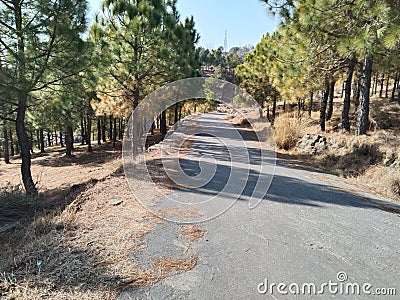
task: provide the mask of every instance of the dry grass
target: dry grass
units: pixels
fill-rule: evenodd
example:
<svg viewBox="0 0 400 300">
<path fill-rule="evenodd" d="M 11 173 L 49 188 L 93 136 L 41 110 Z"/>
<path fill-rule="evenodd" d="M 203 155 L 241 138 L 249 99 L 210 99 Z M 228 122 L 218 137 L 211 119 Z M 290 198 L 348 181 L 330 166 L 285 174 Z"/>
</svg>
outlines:
<svg viewBox="0 0 400 300">
<path fill-rule="evenodd" d="M 396 168 L 390 168 L 379 165 L 368 168 L 363 175 L 356 177 L 350 178 L 349 181 L 357 185 L 365 187 L 366 189 L 374 192 L 383 196 L 388 197 L 396 201 L 400 201 L 400 170 Z"/>
<path fill-rule="evenodd" d="M 330 150 L 320 155 L 304 156 L 301 158 L 316 167 L 333 174 L 346 178 L 349 182 L 357 185 L 367 190 L 397 201 L 400 200 L 399 186 L 400 180 L 400 171 L 399 166 L 391 165 L 397 161 L 400 161 L 400 149 L 397 140 L 391 141 L 383 139 L 377 137 L 378 133 L 382 135 L 382 130 L 376 133 L 368 136 L 357 136 L 332 132 L 323 134 L 326 136 L 337 140 L 341 146 L 340 149 Z"/>
<path fill-rule="evenodd" d="M 286 113 L 277 117 L 274 122 L 274 134 L 275 142 L 278 148 L 282 149 L 287 150 L 291 149 L 295 147 L 298 141 L 304 134 L 312 122 L 312 120 L 305 118 L 299 118 L 293 113 Z"/>
<path fill-rule="evenodd" d="M 289 149 L 295 145 L 296 137 L 302 136 L 306 133 L 323 135 L 329 140 L 336 141 L 338 148 L 327 150 L 323 154 L 314 155 L 299 153 L 295 150 L 283 151 L 283 155 L 289 155 L 293 161 L 304 161 L 313 166 L 328 172 L 345 178 L 350 182 L 359 186 L 364 189 L 400 202 L 400 146 L 398 135 L 400 128 L 400 107 L 397 102 L 373 96 L 371 102 L 370 127 L 367 135 L 359 136 L 354 135 L 357 114 L 352 110 L 350 116 L 352 133 L 341 134 L 341 119 L 342 99 L 335 98 L 334 113 L 331 120 L 326 122 L 326 132 L 321 132 L 318 124 L 319 112 L 314 111 L 310 120 L 304 126 L 296 124 L 296 120 L 284 114 L 277 118 L 275 125 L 275 132 L 278 148 L 283 149 Z"/>
<path fill-rule="evenodd" d="M 133 252 L 145 250 L 140 242 L 143 236 L 152 230 L 159 221 L 134 200 L 124 179 L 114 177 L 97 185 L 78 196 L 79 209 L 73 210 L 67 209 L 63 211 L 37 217 L 32 224 L 23 229 L 7 233 L 2 238 L 3 242 L 1 247 L 0 266 L 3 277 L 0 287 L 0 292 L 9 298 L 26 299 L 46 298 L 57 299 L 92 299 L 96 298 L 114 299 L 123 288 L 128 285 L 140 286 L 146 284 L 153 283 L 157 278 L 152 270 L 143 270 L 139 263 L 128 259 Z M 116 196 L 125 202 L 119 206 L 109 206 L 107 200 Z"/>
<path fill-rule="evenodd" d="M 154 263 L 160 270 L 142 268 L 141 262 L 132 259 L 132 253 L 147 251 L 147 246 L 143 239 L 145 235 L 154 229 L 157 224 L 162 223 L 160 219 L 150 213 L 135 200 L 120 169 L 111 176 L 107 176 L 102 180 L 92 183 L 73 193 L 73 198 L 65 209 L 48 210 L 44 213 L 38 212 L 33 220 L 24 222 L 23 227 L 18 227 L 0 235 L 0 298 L 13 299 L 113 299 L 128 286 L 137 287 L 154 283 L 175 272 L 181 272 L 193 268 L 196 263 L 196 258 L 180 261 L 175 261 L 162 257 Z M 0 195 L 21 197 L 19 189 L 8 186 Z M 157 175 L 160 183 L 166 178 L 159 172 L 154 163 L 154 168 L 149 168 L 152 176 Z M 177 214 L 190 217 L 199 214 L 194 211 L 173 211 Z M 119 206 L 112 206 L 107 203 L 111 199 L 118 199 L 124 201 Z M 156 155 L 149 158 L 150 165 L 159 158 Z M 167 183 L 164 188 L 166 192 L 173 184 Z"/>
<path fill-rule="evenodd" d="M 186 260 L 172 259 L 172 258 L 156 260 L 151 263 L 155 266 L 158 267 L 160 274 L 161 277 L 164 278 L 172 273 L 175 274 L 191 270 L 192 269 L 196 266 L 197 262 L 197 258 L 193 257 L 190 257 L 190 258 Z"/>
<path fill-rule="evenodd" d="M 181 236 L 192 242 L 200 240 L 206 233 L 207 232 L 203 227 L 191 225 L 182 225 L 180 229 L 180 236 Z"/>
<path fill-rule="evenodd" d="M 375 99 L 371 103 L 371 112 L 370 116 L 373 121 L 373 123 L 376 127 L 376 130 L 383 130 L 396 131 L 400 130 L 400 107 L 397 102 L 398 101 L 393 101 L 389 99 Z"/>
<path fill-rule="evenodd" d="M 346 141 L 342 145 L 342 149 L 329 151 L 316 157 L 316 162 L 325 170 L 346 178 L 351 177 L 357 177 L 363 175 L 366 170 L 375 165 L 381 163 L 384 155 L 378 144 L 374 143 L 363 137 L 348 136 Z"/>
</svg>

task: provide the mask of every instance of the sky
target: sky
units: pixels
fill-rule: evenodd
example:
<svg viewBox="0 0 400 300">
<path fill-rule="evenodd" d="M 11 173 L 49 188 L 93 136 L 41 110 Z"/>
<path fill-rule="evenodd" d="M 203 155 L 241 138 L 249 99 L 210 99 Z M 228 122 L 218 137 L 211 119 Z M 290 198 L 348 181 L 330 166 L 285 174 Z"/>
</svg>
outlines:
<svg viewBox="0 0 400 300">
<path fill-rule="evenodd" d="M 234 46 L 255 45 L 260 41 L 263 35 L 267 32 L 273 32 L 276 28 L 279 20 L 268 14 L 264 5 L 258 0 L 178 0 L 177 6 L 182 20 L 189 16 L 193 15 L 196 24 L 196 28 L 201 37 L 198 45 L 212 49 L 224 46 L 225 34 L 227 30 L 228 49 Z M 101 4 L 101 0 L 89 0 L 89 4 L 91 8 L 90 15 L 93 17 L 96 10 L 100 9 Z"/>
</svg>

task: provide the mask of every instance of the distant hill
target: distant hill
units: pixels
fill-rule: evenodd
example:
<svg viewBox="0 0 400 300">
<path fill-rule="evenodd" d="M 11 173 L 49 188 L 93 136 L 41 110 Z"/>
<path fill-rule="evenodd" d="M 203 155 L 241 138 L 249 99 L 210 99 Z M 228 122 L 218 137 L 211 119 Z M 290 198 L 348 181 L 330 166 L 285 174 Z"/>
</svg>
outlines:
<svg viewBox="0 0 400 300">
<path fill-rule="evenodd" d="M 243 58 L 249 53 L 254 50 L 254 46 L 252 45 L 246 45 L 242 47 L 235 46 L 237 47 L 233 47 L 230 49 L 228 54 L 236 54 L 240 57 Z"/>
</svg>

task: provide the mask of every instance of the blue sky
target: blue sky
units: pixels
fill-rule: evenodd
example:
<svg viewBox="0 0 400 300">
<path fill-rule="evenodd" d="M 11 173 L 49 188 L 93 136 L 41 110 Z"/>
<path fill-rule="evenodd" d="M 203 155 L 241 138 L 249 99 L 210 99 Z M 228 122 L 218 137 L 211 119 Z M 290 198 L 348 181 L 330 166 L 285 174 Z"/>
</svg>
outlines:
<svg viewBox="0 0 400 300">
<path fill-rule="evenodd" d="M 216 48 L 224 45 L 225 29 L 228 34 L 228 49 L 234 46 L 242 46 L 250 44 L 255 45 L 260 41 L 263 35 L 267 32 L 273 32 L 277 26 L 279 20 L 267 14 L 266 9 L 259 0 L 178 0 L 177 6 L 183 21 L 185 17 L 193 15 L 196 23 L 196 27 L 201 37 L 198 45 L 210 48 Z M 92 9 L 91 14 L 93 16 L 95 10 L 100 8 L 101 4 L 101 0 L 88 0 Z"/>
</svg>

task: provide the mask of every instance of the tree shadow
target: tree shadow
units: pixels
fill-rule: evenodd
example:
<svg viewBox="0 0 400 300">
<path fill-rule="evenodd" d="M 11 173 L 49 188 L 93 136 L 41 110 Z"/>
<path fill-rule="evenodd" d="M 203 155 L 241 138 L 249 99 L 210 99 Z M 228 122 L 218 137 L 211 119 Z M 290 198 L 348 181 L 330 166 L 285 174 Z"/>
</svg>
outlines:
<svg viewBox="0 0 400 300">
<path fill-rule="evenodd" d="M 81 147 L 75 149 L 72 156 L 70 157 L 64 155 L 63 151 L 58 155 L 49 156 L 46 158 L 34 161 L 32 163 L 47 167 L 61 167 L 79 165 L 86 165 L 94 167 L 100 167 L 104 164 L 117 158 L 121 156 L 121 143 L 118 143 L 117 148 L 115 148 L 109 143 L 98 146 L 93 146 L 93 152 L 87 152 L 85 148 Z"/>
<path fill-rule="evenodd" d="M 71 204 L 78 194 L 83 192 L 90 188 L 99 181 L 95 179 L 92 179 L 86 182 L 72 185 L 71 187 L 61 187 L 43 192 L 39 193 L 39 195 L 35 197 L 27 197 L 19 186 L 11 186 L 0 189 L 0 233 L 12 225 L 12 227 L 17 226 L 28 221 L 36 216 L 64 210 L 67 206 Z"/>
<path fill-rule="evenodd" d="M 74 228 L 68 223 L 50 221 L 38 225 L 34 220 L 23 223 L 24 229 L 17 229 L 0 234 L 0 241 L 2 253 L 0 257 L 0 272 L 10 281 L 10 285 L 0 284 L 0 296 L 12 296 L 14 292 L 19 293 L 24 292 L 28 298 L 41 298 L 43 294 L 48 297 L 64 293 L 71 293 L 76 295 L 90 291 L 96 294 L 109 294 L 110 290 L 119 294 L 129 282 L 124 278 L 115 274 L 111 265 L 106 264 L 97 249 L 84 244 L 78 246 L 70 244 L 68 238 L 78 234 L 78 228 Z M 67 239 L 63 238 L 64 232 L 68 231 Z"/>
<path fill-rule="evenodd" d="M 241 151 L 231 151 L 241 155 L 232 156 L 227 147 L 219 141 L 201 140 L 203 136 L 215 136 L 217 132 L 219 138 L 227 137 L 239 139 L 243 137 L 231 135 L 227 130 L 240 130 L 242 136 L 251 141 L 257 141 L 257 136 L 253 131 L 237 128 L 226 128 L 219 130 L 218 123 L 206 120 L 196 129 L 200 138 L 193 140 L 189 154 L 179 160 L 180 167 L 185 174 L 190 177 L 198 176 L 201 172 L 200 159 L 203 155 L 211 156 L 216 160 L 216 164 L 206 161 L 201 162 L 206 170 L 216 169 L 210 181 L 202 187 L 193 189 L 188 186 L 183 186 L 169 180 L 165 181 L 165 176 L 153 177 L 153 182 L 182 192 L 182 198 L 187 193 L 194 194 L 198 193 L 204 195 L 215 196 L 223 191 L 234 200 L 238 198 L 243 200 L 252 197 L 256 185 L 260 180 L 268 186 L 272 179 L 271 187 L 265 186 L 265 195 L 262 200 L 302 206 L 325 207 L 332 205 L 345 206 L 370 209 L 379 209 L 376 205 L 371 204 L 368 200 L 375 201 L 379 199 L 358 196 L 351 191 L 347 191 L 327 185 L 310 182 L 295 177 L 280 175 L 273 175 L 272 169 L 275 162 L 274 152 L 264 152 L 265 158 L 261 158 L 261 149 L 254 147 L 247 147 Z M 366 148 L 362 145 L 343 158 L 339 158 L 351 173 L 360 172 L 373 162 L 366 158 L 371 157 L 375 160 L 379 160 L 380 152 L 372 146 Z M 337 174 L 337 170 L 333 168 L 326 170 L 315 168 L 303 162 L 307 155 L 301 155 L 278 154 L 279 159 L 276 164 L 289 165 L 288 171 L 292 168 L 323 174 Z M 235 187 L 230 191 L 224 189 L 228 182 L 231 174 L 236 174 L 237 180 L 244 188 L 239 196 Z M 164 168 L 162 159 L 155 159 L 154 164 L 160 169 Z M 260 174 L 259 169 L 261 164 L 268 167 L 268 173 Z M 172 173 L 178 170 L 167 170 Z M 400 206 L 395 206 L 400 210 Z"/>
<path fill-rule="evenodd" d="M 274 174 L 270 187 L 265 188 L 265 194 L 262 200 L 300 206 L 317 207 L 326 208 L 330 206 L 336 206 L 355 207 L 365 209 L 380 209 L 377 205 L 371 204 L 380 199 L 362 197 L 349 191 L 323 184 L 314 183 L 294 177 L 279 175 Z M 242 200 L 248 200 L 252 195 L 256 185 L 259 180 L 266 180 L 267 183 L 273 174 L 261 174 L 257 171 L 250 168 L 233 167 L 222 164 L 217 164 L 215 173 L 210 181 L 200 188 L 193 188 L 163 181 L 158 178 L 154 179 L 155 184 L 167 184 L 168 188 L 181 192 L 181 197 L 193 197 L 194 194 L 206 195 L 212 197 L 224 192 L 224 197 L 231 197 L 233 202 L 237 199 Z M 180 160 L 180 165 L 185 174 L 189 176 L 197 176 L 200 172 L 200 165 L 198 160 L 184 158 Z M 240 196 L 236 192 L 237 185 L 231 189 L 224 189 L 232 173 L 239 174 L 239 179 L 244 188 Z M 394 204 L 390 206 L 395 210 L 400 211 L 400 206 Z M 210 165 L 205 169 L 212 169 L 211 163 L 202 161 L 202 163 Z"/>
</svg>

